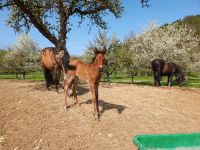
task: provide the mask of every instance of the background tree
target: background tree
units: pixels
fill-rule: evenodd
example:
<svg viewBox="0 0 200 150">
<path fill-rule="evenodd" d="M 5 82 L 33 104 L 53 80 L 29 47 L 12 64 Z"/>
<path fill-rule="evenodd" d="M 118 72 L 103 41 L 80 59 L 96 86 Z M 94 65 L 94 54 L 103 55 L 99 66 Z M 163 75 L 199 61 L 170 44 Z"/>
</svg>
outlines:
<svg viewBox="0 0 200 150">
<path fill-rule="evenodd" d="M 199 42 L 199 37 L 197 37 L 193 31 L 188 29 L 185 25 L 181 25 L 177 23 L 158 28 L 158 26 L 154 23 L 150 23 L 148 27 L 141 33 L 136 36 L 136 38 L 132 39 L 130 48 L 133 52 L 135 55 L 136 62 L 138 63 L 141 68 L 148 67 L 150 67 L 150 63 L 153 59 L 157 58 L 161 58 L 166 60 L 167 61 L 171 61 L 176 63 L 180 65 L 184 68 L 189 68 L 191 69 L 198 68 L 200 69 L 197 64 L 200 64 L 199 55 L 200 57 Z"/>
<path fill-rule="evenodd" d="M 3 60 L 5 56 L 8 51 L 6 50 L 0 50 L 0 67 L 3 68 Z"/>
<path fill-rule="evenodd" d="M 137 73 L 138 69 L 137 66 L 138 68 L 138 64 L 139 63 L 135 62 L 135 54 L 130 50 L 130 46 L 128 41 L 123 42 L 125 43 L 121 43 L 120 47 L 117 48 L 119 49 L 117 49 L 115 57 L 117 58 L 117 65 L 119 70 L 126 73 L 127 74 L 131 76 L 131 80 L 133 84 L 134 81 L 133 78 L 136 73 Z"/>
<path fill-rule="evenodd" d="M 94 0 L 71 0 L 67 1 L 59 0 L 6 0 L 0 0 L 0 10 L 3 10 L 3 8 L 7 8 L 10 13 L 7 22 L 15 31 L 19 32 L 24 30 L 29 31 L 32 25 L 44 36 L 51 42 L 56 46 L 61 45 L 64 47 L 66 46 L 66 42 L 67 32 L 71 30 L 70 18 L 76 16 L 80 18 L 79 23 L 81 24 L 84 20 L 89 19 L 92 26 L 94 24 L 101 28 L 106 28 L 107 26 L 106 22 L 103 20 L 103 16 L 105 16 L 111 13 L 117 18 L 121 16 L 124 9 L 120 0 L 106 0 L 102 1 Z M 143 4 L 147 4 L 148 0 L 142 0 L 141 3 Z"/>
<path fill-rule="evenodd" d="M 102 28 L 106 28 L 107 26 L 106 22 L 103 20 L 103 16 L 105 16 L 109 13 L 113 14 L 116 18 L 120 17 L 123 11 L 123 7 L 120 0 L 93 1 L 87 0 L 71 0 L 67 1 L 59 0 L 45 0 L 47 1 L 39 0 L 0 0 L 0 9 L 7 8 L 10 13 L 7 22 L 14 30 L 18 32 L 23 31 L 29 31 L 32 25 L 39 30 L 40 33 L 56 46 L 60 44 L 64 47 L 66 44 L 66 40 L 67 32 L 69 32 L 71 28 L 70 17 L 78 16 L 81 19 L 77 22 L 82 23 L 86 19 L 90 20 L 91 25 L 95 24 L 97 26 Z"/>
<path fill-rule="evenodd" d="M 35 71 L 39 69 L 39 48 L 37 44 L 32 40 L 30 36 L 22 34 L 18 36 L 16 44 L 13 46 L 13 50 L 8 52 L 4 57 L 4 65 L 6 69 L 7 67 L 10 71 L 15 72 L 19 72 L 23 73 L 23 77 L 25 80 L 25 75 L 26 73 L 31 71 Z"/>
</svg>

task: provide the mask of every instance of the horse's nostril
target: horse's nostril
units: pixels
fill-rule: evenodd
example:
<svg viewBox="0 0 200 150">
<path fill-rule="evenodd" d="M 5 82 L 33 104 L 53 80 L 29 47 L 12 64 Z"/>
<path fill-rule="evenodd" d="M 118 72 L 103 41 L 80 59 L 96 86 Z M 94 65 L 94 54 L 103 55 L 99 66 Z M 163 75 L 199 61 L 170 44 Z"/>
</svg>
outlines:
<svg viewBox="0 0 200 150">
<path fill-rule="evenodd" d="M 101 66 L 99 66 L 99 71 L 102 72 L 103 71 L 103 67 Z"/>
</svg>

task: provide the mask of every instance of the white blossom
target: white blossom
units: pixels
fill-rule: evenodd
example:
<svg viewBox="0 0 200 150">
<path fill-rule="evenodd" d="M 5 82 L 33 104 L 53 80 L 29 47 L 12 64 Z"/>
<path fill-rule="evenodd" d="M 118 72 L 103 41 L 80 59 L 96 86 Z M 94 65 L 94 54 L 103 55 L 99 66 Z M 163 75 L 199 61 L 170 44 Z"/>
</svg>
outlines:
<svg viewBox="0 0 200 150">
<path fill-rule="evenodd" d="M 151 61 L 157 58 L 166 59 L 164 60 L 174 62 L 180 65 L 185 69 L 192 70 L 200 70 L 200 57 L 199 41 L 200 43 L 199 37 L 195 36 L 195 33 L 191 30 L 188 29 L 186 25 L 181 25 L 177 23 L 176 23 L 162 27 L 159 27 L 159 28 L 151 23 L 142 33 L 138 34 L 137 34 L 136 38 L 131 39 L 131 44 L 130 48 L 133 52 L 135 56 L 135 61 L 134 63 L 138 64 L 142 67 L 149 67 Z"/>
</svg>

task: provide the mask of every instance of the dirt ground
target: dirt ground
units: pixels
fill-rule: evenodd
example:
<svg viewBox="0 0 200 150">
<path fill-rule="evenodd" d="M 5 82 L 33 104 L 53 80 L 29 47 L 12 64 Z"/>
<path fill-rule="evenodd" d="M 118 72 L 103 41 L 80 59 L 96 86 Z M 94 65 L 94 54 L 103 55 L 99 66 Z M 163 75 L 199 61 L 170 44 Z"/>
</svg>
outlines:
<svg viewBox="0 0 200 150">
<path fill-rule="evenodd" d="M 77 106 L 73 106 L 67 111 L 64 110 L 64 98 L 62 89 L 59 90 L 59 94 L 53 90 L 47 91 L 43 82 L 14 81 L 4 80 L 0 80 L 0 149 L 7 150 L 29 150 L 33 149 L 60 150 L 122 150 L 137 149 L 131 140 L 135 135 L 140 134 L 165 133 L 183 133 L 200 132 L 200 89 L 189 89 L 174 87 L 161 87 L 141 86 L 122 84 L 113 84 L 108 88 L 101 84 L 99 90 L 100 94 L 99 96 L 100 108 L 102 116 L 100 122 L 94 120 L 92 113 L 93 107 L 89 90 L 87 85 L 79 86 L 78 97 L 81 103 L 81 107 Z M 74 102 L 73 98 L 68 98 L 70 103 Z"/>
</svg>

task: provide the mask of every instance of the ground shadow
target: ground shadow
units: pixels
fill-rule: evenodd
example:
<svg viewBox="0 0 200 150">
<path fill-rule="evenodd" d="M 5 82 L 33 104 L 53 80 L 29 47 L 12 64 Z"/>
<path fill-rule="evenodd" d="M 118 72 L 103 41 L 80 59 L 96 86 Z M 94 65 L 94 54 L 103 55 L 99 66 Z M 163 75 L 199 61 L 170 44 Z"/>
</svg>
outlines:
<svg viewBox="0 0 200 150">
<path fill-rule="evenodd" d="M 34 90 L 38 90 L 43 92 L 48 91 L 56 91 L 55 85 L 51 85 L 49 90 L 47 90 L 45 82 L 38 82 L 37 84 L 25 86 L 20 86 L 20 88 L 26 88 L 27 90 L 29 89 L 30 91 Z M 84 95 L 84 94 L 89 92 L 89 88 L 87 86 L 86 88 L 84 84 L 79 84 L 77 87 L 77 95 Z M 58 85 L 59 93 L 62 93 L 64 90 L 64 88 L 62 84 L 61 83 Z"/>
<path fill-rule="evenodd" d="M 103 109 L 99 112 L 102 114 L 106 111 L 108 110 L 115 109 L 116 109 L 119 114 L 121 114 L 127 107 L 126 106 L 114 104 L 106 102 L 102 100 L 99 100 L 99 106 L 103 107 L 101 108 Z M 92 100 L 87 100 L 86 102 L 82 102 L 81 104 L 92 104 Z"/>
<path fill-rule="evenodd" d="M 51 85 L 49 89 L 49 90 L 46 88 L 46 84 L 41 82 L 42 83 L 34 84 L 35 85 L 22 86 L 19 88 L 23 88 L 30 89 L 30 91 L 33 90 L 38 90 L 44 92 L 44 91 L 56 91 L 55 85 Z M 58 86 L 59 91 L 63 90 L 63 86 L 64 85 L 60 84 Z M 61 93 L 60 91 L 59 93 Z"/>
</svg>

